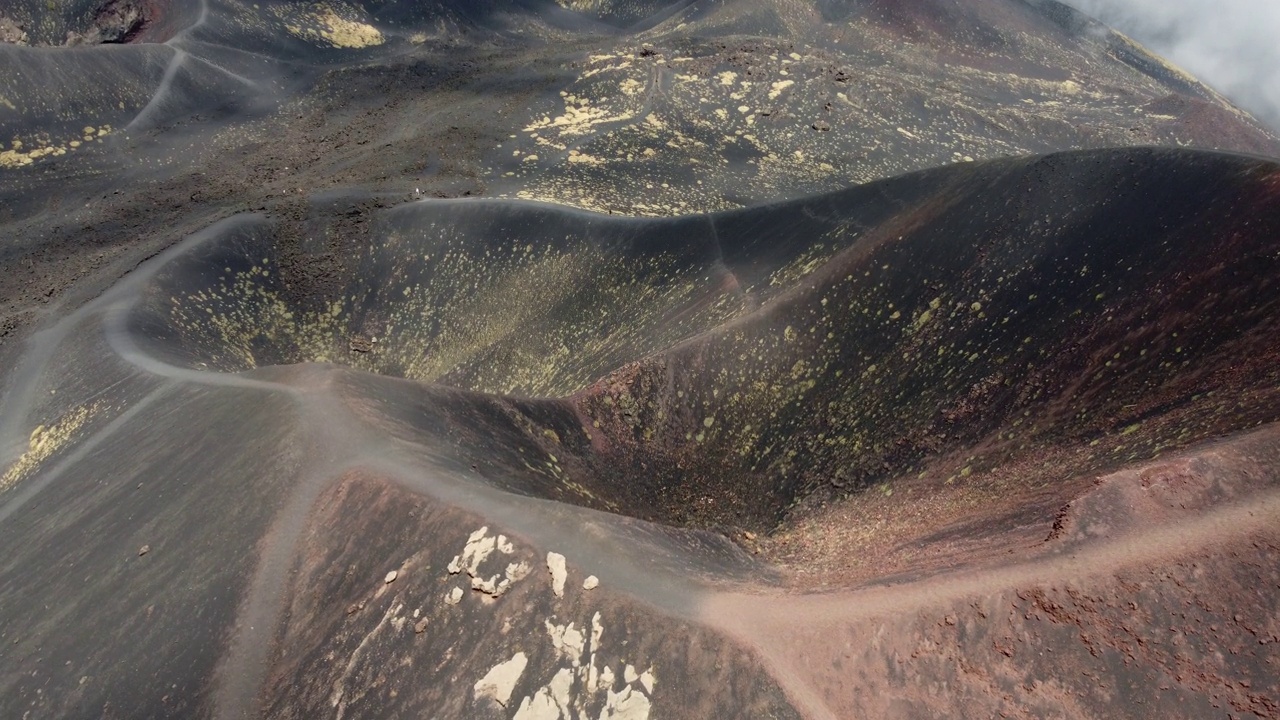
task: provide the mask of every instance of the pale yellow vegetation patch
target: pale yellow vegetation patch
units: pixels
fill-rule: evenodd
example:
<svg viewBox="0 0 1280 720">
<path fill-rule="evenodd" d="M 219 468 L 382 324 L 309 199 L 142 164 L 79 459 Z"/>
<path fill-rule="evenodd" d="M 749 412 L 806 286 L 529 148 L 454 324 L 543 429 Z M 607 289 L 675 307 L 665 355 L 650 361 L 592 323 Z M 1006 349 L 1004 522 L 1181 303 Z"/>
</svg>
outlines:
<svg viewBox="0 0 1280 720">
<path fill-rule="evenodd" d="M 49 426 L 41 425 L 35 428 L 30 435 L 27 449 L 0 477 L 0 492 L 6 491 L 30 475 L 46 460 L 66 445 L 77 436 L 84 425 L 97 409 L 97 403 L 74 408 Z"/>
<path fill-rule="evenodd" d="M 634 118 L 629 112 L 613 113 L 604 108 L 592 106 L 588 99 L 567 96 L 563 114 L 553 117 L 545 116 L 524 128 L 524 132 L 552 131 L 563 138 L 570 138 L 586 134 L 602 123 L 622 122 Z"/>
<path fill-rule="evenodd" d="M 581 13 L 586 12 L 595 12 L 601 10 L 604 4 L 603 0 L 557 0 L 557 3 L 562 7 L 568 10 Z"/>
<path fill-rule="evenodd" d="M 48 135 L 43 135 L 33 140 L 25 140 L 15 137 L 7 149 L 0 143 L 0 168 L 16 168 L 28 166 L 43 158 L 63 156 L 89 142 L 95 141 L 112 132 L 110 124 L 99 127 L 86 126 L 82 136 L 71 137 L 56 141 L 52 140 Z"/>
<path fill-rule="evenodd" d="M 358 19 L 358 13 L 354 9 L 341 5 L 315 4 L 298 13 L 289 14 L 285 27 L 292 34 L 308 41 L 325 44 L 338 48 L 356 49 L 382 45 L 385 41 L 385 37 L 377 28 Z"/>
</svg>

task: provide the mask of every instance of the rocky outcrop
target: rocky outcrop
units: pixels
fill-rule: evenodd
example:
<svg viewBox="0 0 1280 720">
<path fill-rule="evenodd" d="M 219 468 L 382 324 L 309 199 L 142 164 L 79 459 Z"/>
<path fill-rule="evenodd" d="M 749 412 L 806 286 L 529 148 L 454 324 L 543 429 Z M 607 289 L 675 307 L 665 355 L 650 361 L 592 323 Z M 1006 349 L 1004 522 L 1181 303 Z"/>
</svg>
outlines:
<svg viewBox="0 0 1280 720">
<path fill-rule="evenodd" d="M 64 44 L 68 46 L 129 43 L 144 30 L 149 20 L 147 5 L 140 0 L 109 0 L 98 9 L 88 27 L 83 32 L 69 31 Z"/>
</svg>

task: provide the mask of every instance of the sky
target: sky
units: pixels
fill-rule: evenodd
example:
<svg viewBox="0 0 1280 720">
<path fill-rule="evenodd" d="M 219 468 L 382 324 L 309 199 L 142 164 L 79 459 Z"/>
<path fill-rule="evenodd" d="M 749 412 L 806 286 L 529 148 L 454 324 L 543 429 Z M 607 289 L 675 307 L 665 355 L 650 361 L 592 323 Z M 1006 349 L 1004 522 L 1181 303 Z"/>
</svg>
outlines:
<svg viewBox="0 0 1280 720">
<path fill-rule="evenodd" d="M 1208 84 L 1273 128 L 1280 130 L 1280 0 L 1064 0 L 1069 4 L 1131 37 Z"/>
</svg>

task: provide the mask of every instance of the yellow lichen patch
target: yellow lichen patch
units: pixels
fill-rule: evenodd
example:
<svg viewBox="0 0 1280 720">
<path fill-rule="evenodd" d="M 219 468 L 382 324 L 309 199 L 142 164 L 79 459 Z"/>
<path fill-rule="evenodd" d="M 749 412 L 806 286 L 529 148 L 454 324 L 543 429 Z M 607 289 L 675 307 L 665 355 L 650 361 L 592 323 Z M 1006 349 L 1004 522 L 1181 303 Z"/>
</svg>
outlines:
<svg viewBox="0 0 1280 720">
<path fill-rule="evenodd" d="M 376 28 L 360 19 L 361 12 L 344 4 L 326 4 L 316 3 L 302 10 L 287 8 L 278 11 L 285 21 L 285 27 L 291 34 L 306 40 L 339 48 L 357 49 L 381 45 L 386 41 L 383 34 Z"/>
<path fill-rule="evenodd" d="M 25 140 L 15 137 L 7 149 L 0 143 L 0 167 L 15 168 L 28 166 L 43 158 L 63 156 L 89 142 L 94 141 L 110 133 L 112 129 L 110 125 L 104 125 L 98 128 L 87 126 L 82 136 L 75 136 L 56 141 L 46 134 Z"/>
<path fill-rule="evenodd" d="M 1056 46 L 1037 47 L 1041 60 L 1016 72 L 1002 72 L 985 63 L 948 63 L 946 82 L 937 82 L 937 57 L 910 44 L 889 46 L 876 25 L 856 23 L 841 30 L 841 43 L 878 48 L 898 59 L 889 70 L 849 59 L 852 66 L 833 74 L 834 52 L 788 43 L 765 43 L 727 68 L 725 55 L 671 57 L 659 47 L 592 55 L 556 98 L 533 110 L 523 132 L 502 148 L 520 157 L 545 147 L 539 163 L 504 162 L 492 169 L 501 177 L 515 179 L 502 194 L 630 215 L 675 215 L 735 208 L 748 199 L 792 197 L 870 182 L 933 166 L 1035 152 L 1025 139 L 1034 137 L 1077 148 L 1196 142 L 1172 115 L 1140 112 L 1133 125 L 1122 127 L 1106 120 L 1118 106 L 1134 107 L 1163 96 L 1168 90 L 1124 71 L 1079 67 Z M 813 10 L 797 0 L 776 0 L 773 6 L 788 8 L 784 22 L 806 27 Z"/>
<path fill-rule="evenodd" d="M 577 163 L 595 165 L 603 165 L 604 161 L 597 157 L 582 153 L 576 150 L 571 150 L 568 157 L 568 161 L 572 163 Z"/>
<path fill-rule="evenodd" d="M 69 443 L 80 431 L 87 421 L 97 409 L 97 403 L 78 407 L 68 412 L 51 425 L 35 427 L 30 436 L 27 450 L 12 464 L 0 478 L 0 492 L 7 491 L 17 483 L 32 474 L 43 462 Z"/>
<path fill-rule="evenodd" d="M 513 156 L 518 158 L 539 145 L 558 151 L 540 156 L 551 162 L 504 168 L 504 177 L 525 178 L 523 186 L 509 192 L 516 197 L 545 200 L 595 210 L 646 216 L 666 216 L 720 210 L 739 206 L 723 194 L 725 182 L 733 177 L 765 192 L 794 192 L 796 186 L 817 187 L 850 179 L 869 179 L 867 170 L 847 161 L 832 162 L 843 155 L 823 146 L 820 133 L 797 134 L 791 125 L 778 122 L 768 104 L 775 93 L 799 91 L 796 80 L 743 80 L 737 71 L 716 69 L 695 73 L 677 73 L 669 86 L 654 79 L 668 77 L 669 61 L 660 51 L 641 55 L 593 55 L 579 77 L 561 93 L 565 111 L 542 111 L 516 140 Z"/>
<path fill-rule="evenodd" d="M 223 370 L 236 371 L 257 367 L 264 347 L 282 356 L 266 357 L 267 363 L 308 361 L 327 362 L 346 339 L 346 314 L 343 301 L 337 299 L 318 309 L 305 311 L 290 307 L 268 283 L 270 271 L 265 263 L 225 278 L 221 286 L 200 291 L 173 301 L 172 318 L 175 327 L 187 338 L 219 350 L 208 358 L 212 366 Z"/>
<path fill-rule="evenodd" d="M 557 3 L 562 7 L 568 10 L 581 13 L 598 11 L 602 8 L 603 0 L 557 0 Z"/>
<path fill-rule="evenodd" d="M 474 252 L 463 244 L 449 244 L 414 261 L 403 270 L 416 280 L 382 288 L 376 324 L 368 324 L 367 308 L 353 296 L 338 295 L 326 303 L 312 301 L 301 308 L 280 289 L 279 274 L 269 260 L 239 271 L 228 268 L 211 285 L 168 298 L 168 320 L 186 346 L 199 350 L 204 368 L 234 372 L 271 364 L 339 361 L 360 369 L 498 394 L 563 395 L 574 392 L 616 366 L 618 357 L 644 356 L 718 324 L 742 311 L 742 301 L 681 256 L 664 254 L 643 262 L 600 252 L 584 241 L 557 248 L 514 242 Z M 410 242 L 396 235 L 389 243 Z M 547 308 L 563 310 L 548 316 Z"/>
<path fill-rule="evenodd" d="M 628 111 L 616 112 L 604 107 L 593 106 L 589 99 L 566 94 L 563 114 L 553 117 L 545 116 L 524 128 L 526 133 L 543 132 L 550 132 L 562 138 L 573 138 L 586 134 L 602 123 L 620 122 L 632 119 L 634 115 Z"/>
<path fill-rule="evenodd" d="M 799 280 L 813 272 L 825 264 L 830 258 L 834 250 L 822 244 L 816 244 L 802 253 L 789 263 L 773 272 L 769 279 L 769 285 L 776 287 L 789 287 L 793 285 Z"/>
<path fill-rule="evenodd" d="M 646 268 L 580 245 L 561 250 L 512 246 L 482 257 L 452 250 L 437 260 L 430 282 L 406 287 L 387 317 L 386 334 L 396 340 L 375 348 L 355 364 L 396 367 L 400 375 L 422 381 L 454 384 L 470 389 L 503 394 L 562 395 L 574 392 L 613 367 L 613 358 L 647 353 L 719 323 L 740 310 L 740 304 L 727 294 L 709 302 L 699 298 L 707 290 L 703 276 L 671 257 L 653 258 Z M 574 312 L 547 318 L 542 309 L 547 307 L 576 308 Z M 663 320 L 672 313 L 682 316 L 678 322 Z"/>
</svg>

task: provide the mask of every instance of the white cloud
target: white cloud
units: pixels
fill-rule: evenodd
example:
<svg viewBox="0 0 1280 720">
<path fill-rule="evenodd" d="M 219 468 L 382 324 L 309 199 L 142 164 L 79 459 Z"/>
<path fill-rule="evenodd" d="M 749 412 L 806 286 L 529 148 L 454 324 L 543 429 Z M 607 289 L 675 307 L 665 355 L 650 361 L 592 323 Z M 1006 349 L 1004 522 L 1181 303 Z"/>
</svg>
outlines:
<svg viewBox="0 0 1280 720">
<path fill-rule="evenodd" d="M 1132 37 L 1204 81 L 1275 128 L 1280 128 L 1280 0 L 1065 0 L 1071 5 Z"/>
</svg>

